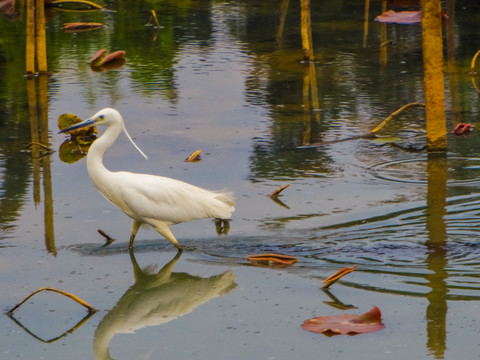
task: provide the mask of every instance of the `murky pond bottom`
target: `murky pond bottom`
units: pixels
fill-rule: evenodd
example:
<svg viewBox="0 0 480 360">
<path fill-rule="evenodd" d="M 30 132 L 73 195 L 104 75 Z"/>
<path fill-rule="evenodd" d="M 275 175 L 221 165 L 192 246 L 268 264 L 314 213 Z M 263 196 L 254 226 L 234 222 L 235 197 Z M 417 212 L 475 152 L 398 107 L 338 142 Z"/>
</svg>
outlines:
<svg viewBox="0 0 480 360">
<path fill-rule="evenodd" d="M 334 358 L 339 359 L 406 359 L 474 358 L 480 351 L 478 332 L 480 248 L 479 135 L 475 130 L 467 137 L 449 137 L 449 153 L 443 158 L 354 137 L 366 133 L 401 105 L 423 99 L 419 26 L 382 25 L 373 21 L 381 6 L 372 3 L 366 24 L 364 4 L 352 1 L 335 4 L 312 3 L 312 27 L 316 56 L 312 67 L 302 59 L 298 4 L 235 2 L 186 4 L 168 0 L 156 9 L 162 28 L 145 27 L 152 6 L 121 1 L 105 5 L 116 10 L 90 13 L 56 12 L 49 15 L 48 55 L 52 73 L 45 84 L 41 77 L 26 83 L 23 67 L 13 60 L 23 58 L 24 20 L 0 22 L 4 43 L 0 71 L 8 85 L 1 89 L 0 116 L 0 265 L 1 309 L 6 312 L 37 288 L 50 287 L 73 293 L 99 310 L 91 315 L 81 306 L 55 293 L 39 293 L 0 322 L 1 359 L 246 359 Z M 94 189 L 86 172 L 84 158 L 72 163 L 65 162 L 61 147 L 67 137 L 57 134 L 57 117 L 66 112 L 86 118 L 107 105 L 122 112 L 128 131 L 150 158 L 145 162 L 123 135 L 105 155 L 106 168 L 163 175 L 211 189 L 230 189 L 236 196 L 236 208 L 227 233 L 220 233 L 211 219 L 174 225 L 171 229 L 186 251 L 180 254 L 156 232 L 141 228 L 132 253 L 126 250 L 132 222 Z M 386 328 L 375 333 L 330 337 L 305 331 L 301 326 L 305 320 L 318 316 L 364 313 L 378 305 Z M 458 64 L 459 100 L 449 99 L 449 121 L 476 122 L 478 95 Z M 93 72 L 86 62 L 100 48 L 127 50 L 126 65 L 116 69 Z M 421 110 L 404 114 L 383 130 L 385 136 L 408 136 L 424 127 Z M 250 254 L 281 253 L 297 257 L 298 262 L 288 267 L 258 267 L 246 260 Z M 105 22 L 106 26 L 96 32 L 64 33 L 61 24 L 79 20 Z M 321 289 L 321 281 L 341 268 L 355 265 L 359 268 L 325 291 Z M 470 20 L 461 14 L 474 12 L 467 2 L 458 6 L 457 29 L 464 36 Z M 47 141 L 54 153 L 35 152 L 27 143 L 42 140 L 47 128 Z M 200 148 L 202 160 L 196 163 L 183 162 L 188 155 Z M 268 197 L 275 189 L 290 184 L 276 200 Z M 460 42 L 457 54 L 477 51 Z M 108 247 L 99 228 L 116 240 Z M 394 41 L 387 47 L 379 47 L 384 34 Z M 351 141 L 331 141 L 353 137 Z"/>
</svg>

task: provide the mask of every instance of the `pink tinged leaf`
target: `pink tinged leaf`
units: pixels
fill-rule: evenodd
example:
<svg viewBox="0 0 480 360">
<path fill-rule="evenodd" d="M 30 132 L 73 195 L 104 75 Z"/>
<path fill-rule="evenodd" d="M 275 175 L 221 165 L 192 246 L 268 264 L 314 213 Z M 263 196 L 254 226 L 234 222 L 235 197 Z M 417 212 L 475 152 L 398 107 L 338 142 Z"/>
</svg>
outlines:
<svg viewBox="0 0 480 360">
<path fill-rule="evenodd" d="M 379 22 L 389 23 L 408 24 L 421 23 L 421 11 L 404 11 L 396 12 L 392 10 L 389 10 L 376 17 L 375 20 Z"/>
<path fill-rule="evenodd" d="M 305 330 L 317 333 L 323 333 L 328 336 L 339 335 L 355 335 L 361 333 L 366 333 L 378 331 L 384 328 L 385 325 L 381 322 L 381 310 L 375 305 L 370 311 L 361 315 L 353 315 L 345 314 L 333 316 L 321 316 L 307 320 L 302 324 L 302 328 Z"/>
</svg>

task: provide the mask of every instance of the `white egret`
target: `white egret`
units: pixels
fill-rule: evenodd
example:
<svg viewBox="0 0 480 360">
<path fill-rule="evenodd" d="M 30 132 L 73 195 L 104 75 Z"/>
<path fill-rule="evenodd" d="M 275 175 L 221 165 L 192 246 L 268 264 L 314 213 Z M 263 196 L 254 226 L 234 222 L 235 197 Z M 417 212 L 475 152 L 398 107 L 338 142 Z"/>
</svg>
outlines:
<svg viewBox="0 0 480 360">
<path fill-rule="evenodd" d="M 134 142 L 126 130 L 122 116 L 116 109 L 105 108 L 89 119 L 63 130 L 60 133 L 83 127 L 88 127 L 104 125 L 108 129 L 91 146 L 87 155 L 87 168 L 90 179 L 101 194 L 118 207 L 133 220 L 132 231 L 129 243 L 129 248 L 133 248 L 133 243 L 140 226 L 144 224 L 152 226 L 155 230 L 175 245 L 180 251 L 182 247 L 175 238 L 168 226 L 196 219 L 211 218 L 228 219 L 234 210 L 234 202 L 231 194 L 211 191 L 177 180 L 165 177 L 146 174 L 137 174 L 123 171 L 113 172 L 105 168 L 102 161 L 104 152 L 112 145 L 122 130 L 138 151 L 147 159 L 147 157 Z"/>
</svg>

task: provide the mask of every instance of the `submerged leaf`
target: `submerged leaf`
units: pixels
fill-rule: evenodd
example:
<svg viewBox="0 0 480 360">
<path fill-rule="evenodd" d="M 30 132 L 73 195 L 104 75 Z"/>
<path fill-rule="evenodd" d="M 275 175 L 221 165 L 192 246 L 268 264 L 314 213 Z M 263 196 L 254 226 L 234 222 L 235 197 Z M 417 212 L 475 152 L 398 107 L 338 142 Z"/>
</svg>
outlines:
<svg viewBox="0 0 480 360">
<path fill-rule="evenodd" d="M 302 328 L 305 330 L 317 333 L 323 333 L 328 336 L 339 335 L 355 335 L 361 333 L 366 333 L 378 331 L 384 328 L 385 325 L 381 322 L 381 310 L 375 305 L 370 311 L 361 315 L 353 315 L 345 314 L 333 316 L 321 316 L 307 320 L 302 324 Z"/>
<path fill-rule="evenodd" d="M 393 137 L 376 137 L 372 139 L 373 142 L 377 144 L 381 145 L 398 142 L 399 140 L 400 142 L 401 138 L 391 136 Z"/>
</svg>

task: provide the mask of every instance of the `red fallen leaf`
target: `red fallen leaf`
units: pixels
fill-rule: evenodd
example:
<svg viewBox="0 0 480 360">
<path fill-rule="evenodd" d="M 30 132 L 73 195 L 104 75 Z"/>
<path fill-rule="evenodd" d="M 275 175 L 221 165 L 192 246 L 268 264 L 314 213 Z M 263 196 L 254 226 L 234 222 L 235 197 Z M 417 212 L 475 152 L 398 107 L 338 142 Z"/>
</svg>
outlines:
<svg viewBox="0 0 480 360">
<path fill-rule="evenodd" d="M 66 31 L 77 31 L 92 30 L 97 29 L 104 26 L 104 24 L 100 23 L 91 23 L 76 22 L 72 23 L 64 23 L 62 28 Z"/>
<path fill-rule="evenodd" d="M 92 66 L 99 66 L 102 60 L 105 58 L 106 54 L 106 49 L 101 49 L 90 59 L 89 64 Z"/>
<path fill-rule="evenodd" d="M 288 266 L 293 264 L 297 262 L 297 258 L 293 256 L 286 255 L 280 254 L 269 253 L 267 254 L 250 255 L 247 259 L 255 265 L 264 266 Z"/>
<path fill-rule="evenodd" d="M 100 64 L 100 66 L 103 66 L 107 64 L 116 60 L 124 59 L 125 57 L 126 52 L 121 50 L 120 51 L 116 51 L 110 54 L 104 58 L 103 59 Z"/>
<path fill-rule="evenodd" d="M 321 316 L 307 320 L 302 324 L 302 328 L 305 330 L 317 333 L 323 333 L 328 336 L 339 335 L 355 335 L 361 333 L 366 333 L 378 331 L 384 328 L 385 325 L 381 322 L 381 310 L 375 305 L 370 311 L 361 315 L 355 315 L 345 314 L 333 316 Z"/>
<path fill-rule="evenodd" d="M 472 129 L 472 125 L 469 123 L 458 123 L 454 129 L 454 131 L 453 131 L 455 135 L 466 135 L 470 133 Z"/>
<path fill-rule="evenodd" d="M 389 10 L 376 17 L 375 20 L 379 22 L 390 23 L 404 24 L 408 24 L 421 23 L 421 11 L 404 11 L 396 12 L 392 10 Z M 442 11 L 442 18 L 447 18 L 446 14 Z"/>
<path fill-rule="evenodd" d="M 396 12 L 392 10 L 389 10 L 376 17 L 375 20 L 379 22 L 390 23 L 406 24 L 421 23 L 421 11 L 404 11 Z"/>
</svg>

